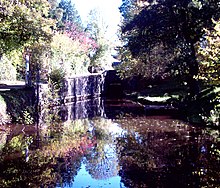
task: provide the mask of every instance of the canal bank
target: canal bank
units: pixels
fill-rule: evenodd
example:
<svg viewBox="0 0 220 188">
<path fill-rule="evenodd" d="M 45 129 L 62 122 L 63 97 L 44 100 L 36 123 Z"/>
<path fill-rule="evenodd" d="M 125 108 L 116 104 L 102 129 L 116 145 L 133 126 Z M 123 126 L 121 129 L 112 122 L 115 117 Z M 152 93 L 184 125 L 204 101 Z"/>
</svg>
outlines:
<svg viewBox="0 0 220 188">
<path fill-rule="evenodd" d="M 85 75 L 77 76 L 70 78 L 65 78 L 62 82 L 62 87 L 57 89 L 53 84 L 53 82 L 35 84 L 35 87 L 25 87 L 24 85 L 18 86 L 10 86 L 0 85 L 0 91 L 2 108 L 0 114 L 1 119 L 0 124 L 3 124 L 9 122 L 15 122 L 25 124 L 31 124 L 37 121 L 40 112 L 50 113 L 48 112 L 54 108 L 61 108 L 61 113 L 67 111 L 66 108 L 70 108 L 68 104 L 77 112 L 80 108 L 78 107 L 79 101 L 101 97 L 109 99 L 128 99 L 138 106 L 139 104 L 146 115 L 164 115 L 173 116 L 195 123 L 205 125 L 200 112 L 202 110 L 195 100 L 192 104 L 190 107 L 190 100 L 184 100 L 187 96 L 187 90 L 186 86 L 177 87 L 178 84 L 168 82 L 153 86 L 149 84 L 147 87 L 143 86 L 143 80 L 141 83 L 138 79 L 130 80 L 121 80 L 114 69 L 100 73 L 96 73 Z M 122 107 L 126 114 L 133 109 L 129 107 Z M 207 100 L 200 103 L 202 104 L 207 101 Z"/>
<path fill-rule="evenodd" d="M 80 104 L 80 101 L 102 97 L 104 98 L 115 99 L 117 100 L 127 98 L 133 101 L 134 106 L 141 106 L 141 110 L 145 110 L 146 114 L 152 115 L 155 114 L 177 114 L 178 110 L 174 108 L 169 104 L 160 104 L 154 103 L 150 104 L 145 104 L 144 100 L 139 100 L 137 101 L 133 98 L 125 94 L 125 90 L 130 86 L 120 79 L 114 70 L 110 70 L 100 73 L 96 73 L 85 75 L 77 76 L 69 78 L 65 78 L 62 82 L 62 87 L 57 89 L 50 80 L 49 83 L 38 83 L 31 87 L 27 87 L 24 85 L 0 85 L 0 92 L 1 100 L 0 100 L 2 108 L 0 112 L 1 120 L 1 124 L 9 123 L 10 122 L 26 124 L 31 124 L 37 121 L 40 112 L 48 113 L 48 111 L 54 108 L 60 108 L 62 112 L 60 113 L 67 111 L 66 108 L 70 108 L 69 105 L 76 114 L 80 108 L 78 104 Z M 125 107 L 122 102 L 122 108 L 125 114 L 130 112 L 134 109 L 130 106 Z M 44 114 L 39 116 L 45 116 Z"/>
<path fill-rule="evenodd" d="M 57 81 L 62 83 L 58 90 L 53 84 L 55 83 L 49 80 L 49 83 L 38 83 L 31 87 L 25 87 L 25 85 L 16 86 L 14 85 L 0 85 L 0 91 L 2 107 L 1 115 L 2 123 L 11 122 L 9 121 L 26 124 L 31 124 L 37 121 L 39 112 L 49 113 L 49 110 L 55 108 L 60 108 L 62 112 L 68 111 L 65 109 L 70 107 L 76 111 L 79 109 L 78 104 L 82 101 L 100 97 L 112 99 L 127 99 L 133 102 L 137 107 L 141 106 L 141 109 L 148 115 L 173 115 L 177 116 L 180 114 L 177 107 L 175 105 L 177 99 L 174 97 L 166 96 L 155 97 L 154 91 L 152 92 L 152 88 L 146 88 L 151 93 L 141 93 L 140 89 L 143 87 L 143 80 L 140 86 L 139 79 L 129 80 L 121 80 L 114 69 L 100 73 L 96 73 L 85 75 L 77 76 Z M 134 110 L 130 105 L 126 107 L 121 104 L 124 107 L 120 108 L 127 113 Z M 39 116 L 45 116 L 44 114 Z M 139 110 L 137 110 L 138 114 Z"/>
<path fill-rule="evenodd" d="M 78 101 L 99 97 L 102 95 L 104 88 L 104 79 L 105 74 L 91 74 L 82 76 L 78 76 L 70 78 L 66 78 L 63 82 L 62 88 L 57 89 L 50 83 L 36 83 L 33 87 L 28 87 L 24 85 L 18 85 L 0 84 L 0 99 L 1 107 L 0 116 L 1 120 L 0 123 L 3 124 L 11 122 L 15 122 L 25 124 L 31 124 L 36 121 L 36 114 L 43 109 L 66 104 L 71 103 Z"/>
</svg>

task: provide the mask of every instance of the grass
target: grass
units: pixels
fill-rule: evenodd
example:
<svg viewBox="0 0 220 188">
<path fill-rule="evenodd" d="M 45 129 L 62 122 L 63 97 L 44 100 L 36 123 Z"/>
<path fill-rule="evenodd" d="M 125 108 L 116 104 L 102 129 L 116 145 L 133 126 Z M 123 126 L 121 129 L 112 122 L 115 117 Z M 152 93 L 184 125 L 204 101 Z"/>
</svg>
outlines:
<svg viewBox="0 0 220 188">
<path fill-rule="evenodd" d="M 171 97 L 167 96 L 162 97 L 158 96 L 159 97 L 154 97 L 146 96 L 148 97 L 141 96 L 139 97 L 138 98 L 138 99 L 142 99 L 152 102 L 165 102 L 169 99 L 171 99 Z"/>
<path fill-rule="evenodd" d="M 127 96 L 128 97 L 145 105 L 152 104 L 158 105 L 163 104 L 177 104 L 183 97 L 187 95 L 188 88 L 186 85 L 182 84 L 182 85 L 179 83 L 173 80 L 171 81 L 167 81 L 153 85 L 150 85 L 141 91 L 133 91 L 129 93 L 126 94 Z"/>
</svg>

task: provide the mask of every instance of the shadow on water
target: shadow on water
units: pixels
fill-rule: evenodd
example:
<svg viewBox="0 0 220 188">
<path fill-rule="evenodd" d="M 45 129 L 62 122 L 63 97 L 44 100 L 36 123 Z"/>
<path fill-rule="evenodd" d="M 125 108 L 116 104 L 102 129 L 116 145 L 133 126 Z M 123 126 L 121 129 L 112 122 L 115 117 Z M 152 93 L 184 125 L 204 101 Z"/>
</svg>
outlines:
<svg viewBox="0 0 220 188">
<path fill-rule="evenodd" d="M 220 168 L 219 131 L 193 126 L 178 119 L 172 113 L 168 113 L 162 116 L 155 113 L 146 115 L 146 110 L 141 106 L 126 100 L 104 100 L 98 99 L 74 103 L 54 109 L 44 109 L 39 116 L 38 126 L 12 125 L 0 128 L 0 187 L 77 187 L 91 187 L 96 188 L 100 187 L 115 188 L 171 187 L 219 187 Z"/>
</svg>

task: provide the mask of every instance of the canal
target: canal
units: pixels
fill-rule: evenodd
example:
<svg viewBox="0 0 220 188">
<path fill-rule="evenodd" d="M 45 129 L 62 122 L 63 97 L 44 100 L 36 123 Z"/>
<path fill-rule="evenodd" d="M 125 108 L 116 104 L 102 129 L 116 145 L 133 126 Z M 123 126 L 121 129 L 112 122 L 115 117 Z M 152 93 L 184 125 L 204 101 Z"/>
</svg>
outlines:
<svg viewBox="0 0 220 188">
<path fill-rule="evenodd" d="M 158 113 L 153 114 L 146 111 L 143 107 L 126 100 L 103 100 L 99 98 L 97 99 L 74 103 L 54 110 L 53 113 L 49 110 L 39 115 L 39 122 L 35 125 L 13 125 L 1 127 L 0 132 L 0 187 L 26 188 L 45 187 L 102 188 L 153 188 L 208 187 L 220 187 L 220 144 L 219 131 L 190 124 L 180 119 L 176 113 L 172 112 L 162 114 Z"/>
</svg>

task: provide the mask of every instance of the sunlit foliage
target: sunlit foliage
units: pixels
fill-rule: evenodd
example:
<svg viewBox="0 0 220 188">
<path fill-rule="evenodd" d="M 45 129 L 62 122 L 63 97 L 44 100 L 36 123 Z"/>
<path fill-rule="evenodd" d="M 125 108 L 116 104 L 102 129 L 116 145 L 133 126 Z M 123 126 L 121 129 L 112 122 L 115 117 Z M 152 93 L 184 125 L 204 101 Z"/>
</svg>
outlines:
<svg viewBox="0 0 220 188">
<path fill-rule="evenodd" d="M 215 25 L 212 29 L 205 29 L 205 33 L 200 43 L 198 43 L 198 59 L 200 63 L 199 66 L 199 78 L 209 84 L 219 84 L 220 78 L 220 21 L 214 21 L 213 19 L 213 21 Z"/>
<path fill-rule="evenodd" d="M 48 12 L 50 9 L 50 4 L 46 0 L 10 1 L 6 1 L 4 0 L 0 2 L 0 41 L 1 46 L 0 51 L 0 57 L 3 64 L 0 69 L 5 69 L 5 72 L 1 74 L 5 77 L 0 79 L 9 80 L 24 79 L 24 57 L 28 50 L 29 52 L 34 51 L 33 60 L 33 67 L 31 67 L 32 71 L 36 68 L 35 64 L 42 63 L 40 59 L 36 59 L 35 57 L 39 57 L 42 52 L 40 46 L 44 45 L 43 41 L 47 41 L 48 44 L 52 37 L 52 32 L 51 28 L 54 24 L 54 21 L 48 17 Z M 4 66 L 8 63 L 8 67 Z"/>
<path fill-rule="evenodd" d="M 101 56 L 102 52 L 106 50 L 106 45 L 107 41 L 101 41 L 91 36 L 88 31 L 86 31 L 81 22 L 81 19 L 73 3 L 68 0 L 63 0 L 59 2 L 55 0 L 44 0 L 8 1 L 4 0 L 0 2 L 0 51 L 1 65 L 1 80 L 7 80 L 24 79 L 25 67 L 25 56 L 30 54 L 30 69 L 33 82 L 35 82 L 38 74 L 40 75 L 40 80 L 44 82 L 48 80 L 48 77 L 51 71 L 58 68 L 69 76 L 75 74 L 87 73 L 90 62 L 96 59 L 98 65 L 102 60 L 97 56 Z M 91 54 L 93 55 L 91 59 Z"/>
<path fill-rule="evenodd" d="M 71 38 L 71 34 L 68 30 L 68 33 L 58 33 L 54 35 L 53 40 L 51 44 L 52 50 L 51 59 L 51 63 L 50 65 L 52 69 L 57 68 L 62 68 L 66 72 L 68 76 L 72 75 L 73 73 L 77 74 L 82 73 L 87 71 L 87 67 L 89 62 L 88 55 L 88 49 L 90 48 L 90 44 L 85 40 L 87 40 L 86 36 L 82 36 L 84 35 L 82 32 L 81 36 L 82 40 L 79 38 Z M 89 37 L 88 40 L 90 40 Z"/>
<path fill-rule="evenodd" d="M 53 24 L 50 19 L 47 19 L 47 16 L 50 6 L 47 0 L 35 0 L 21 1 L 23 0 L 13 1 L 4 0 L 0 2 L 1 9 L 0 10 L 0 45 L 1 43 L 0 53 L 1 55 L 13 49 L 17 49 L 25 45 L 30 45 L 41 40 L 49 40 L 51 37 L 51 33 L 50 26 Z"/>
<path fill-rule="evenodd" d="M 90 61 L 90 66 L 93 67 L 101 67 L 99 68 L 109 67 L 109 66 L 112 62 L 108 61 L 111 56 L 112 45 L 106 34 L 108 29 L 108 25 L 105 24 L 99 10 L 98 9 L 94 9 L 92 10 L 91 10 L 88 16 L 88 21 L 86 29 L 86 31 L 89 35 L 96 43 L 98 46 L 95 50 L 91 51 L 89 55 Z"/>
</svg>

